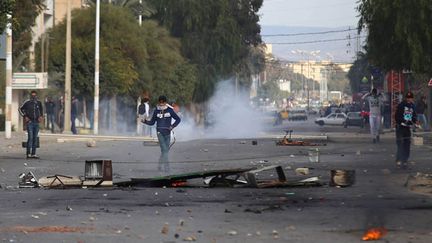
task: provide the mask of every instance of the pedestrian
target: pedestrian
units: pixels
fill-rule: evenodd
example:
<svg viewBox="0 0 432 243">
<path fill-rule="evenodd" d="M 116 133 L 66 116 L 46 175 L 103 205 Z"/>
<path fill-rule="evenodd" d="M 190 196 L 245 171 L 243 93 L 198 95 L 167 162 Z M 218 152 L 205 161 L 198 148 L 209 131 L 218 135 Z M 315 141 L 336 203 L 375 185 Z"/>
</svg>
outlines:
<svg viewBox="0 0 432 243">
<path fill-rule="evenodd" d="M 411 135 L 411 128 L 418 124 L 416 111 L 415 110 L 415 106 L 413 102 L 414 98 L 413 93 L 409 92 L 405 95 L 405 99 L 398 105 L 395 115 L 396 127 L 396 137 L 397 149 L 396 162 L 399 167 L 403 168 L 407 168 L 407 162 L 410 155 Z"/>
<path fill-rule="evenodd" d="M 369 116 L 370 132 L 372 136 L 373 140 L 373 143 L 376 143 L 380 141 L 379 130 L 380 132 L 382 105 L 384 101 L 384 96 L 380 93 L 378 93 L 376 88 L 373 88 L 370 93 L 367 93 L 361 98 L 368 102 L 369 106 Z"/>
<path fill-rule="evenodd" d="M 75 121 L 77 117 L 78 113 L 78 99 L 74 96 L 72 97 L 71 108 L 71 131 L 73 134 L 77 134 L 76 126 Z"/>
<path fill-rule="evenodd" d="M 144 97 L 141 101 L 141 103 L 138 107 L 138 114 L 137 114 L 140 121 L 146 120 L 146 119 L 150 118 L 149 112 L 150 108 L 149 103 L 149 99 L 148 97 Z M 142 127 L 142 125 L 141 124 L 139 131 L 138 130 L 139 135 L 150 136 L 150 129 L 147 127 Z"/>
<path fill-rule="evenodd" d="M 36 154 L 37 141 L 39 129 L 39 125 L 43 120 L 43 109 L 42 104 L 37 98 L 37 92 L 33 90 L 31 93 L 30 99 L 25 101 L 19 110 L 20 113 L 23 117 L 25 122 L 28 135 L 26 151 L 26 155 L 27 159 L 32 158 L 38 159 L 39 158 Z"/>
<path fill-rule="evenodd" d="M 170 147 L 171 137 L 171 131 L 179 124 L 181 120 L 179 116 L 175 112 L 167 103 L 167 97 L 162 95 L 158 99 L 158 104 L 156 108 L 153 113 L 151 120 L 144 120 L 143 122 L 148 125 L 153 125 L 157 122 L 156 130 L 161 152 L 159 160 L 158 169 L 160 171 L 164 170 L 167 174 L 170 172 L 168 155 Z M 176 120 L 172 123 L 172 119 Z"/>
<path fill-rule="evenodd" d="M 56 106 L 51 97 L 47 97 L 47 99 L 45 103 L 45 107 L 47 116 L 47 128 L 52 130 L 50 131 L 53 133 L 54 133 L 54 129 L 55 127 L 54 123 L 55 119 L 55 108 Z"/>
<path fill-rule="evenodd" d="M 422 96 L 415 106 L 418 120 L 423 128 L 424 131 L 428 131 L 430 130 L 429 127 L 426 115 L 425 116 L 425 111 L 426 111 L 428 107 L 426 101 L 426 97 L 424 96 Z"/>
</svg>

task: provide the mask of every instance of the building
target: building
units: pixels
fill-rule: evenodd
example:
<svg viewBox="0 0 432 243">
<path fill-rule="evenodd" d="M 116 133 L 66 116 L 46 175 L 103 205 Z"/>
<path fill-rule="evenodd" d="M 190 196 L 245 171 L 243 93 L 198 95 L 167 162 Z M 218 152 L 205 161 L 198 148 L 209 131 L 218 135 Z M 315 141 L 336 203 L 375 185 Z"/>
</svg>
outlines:
<svg viewBox="0 0 432 243">
<path fill-rule="evenodd" d="M 85 0 L 44 0 L 43 3 L 45 8 L 35 20 L 35 25 L 32 29 L 33 36 L 32 41 L 32 45 L 29 49 L 30 68 L 29 72 L 37 72 L 42 73 L 47 71 L 48 56 L 49 36 L 46 34 L 48 30 L 61 22 L 65 19 L 67 12 L 67 7 L 68 1 L 71 3 L 71 9 L 81 8 L 86 6 L 87 1 Z M 23 130 L 22 119 L 18 112 L 18 109 L 23 102 L 27 98 L 28 91 L 31 89 L 42 89 L 48 86 L 46 85 L 39 85 L 30 88 L 22 87 L 16 88 L 13 83 L 12 98 L 12 126 L 18 131 Z M 35 70 L 35 45 L 41 39 L 41 70 Z M 46 77 L 46 75 L 35 75 L 34 78 Z"/>
<path fill-rule="evenodd" d="M 291 69 L 294 74 L 299 74 L 305 77 L 304 91 L 309 90 L 311 97 L 316 99 L 319 98 L 321 102 L 328 100 L 328 87 L 327 83 L 331 74 L 335 68 L 337 68 L 342 70 L 347 73 L 352 65 L 351 63 L 335 63 L 329 60 L 316 61 L 314 60 L 306 60 L 308 61 L 291 62 L 287 62 L 287 67 Z M 319 83 L 319 87 L 315 87 L 315 82 L 312 82 L 312 84 L 308 84 L 307 79 L 315 80 Z"/>
</svg>

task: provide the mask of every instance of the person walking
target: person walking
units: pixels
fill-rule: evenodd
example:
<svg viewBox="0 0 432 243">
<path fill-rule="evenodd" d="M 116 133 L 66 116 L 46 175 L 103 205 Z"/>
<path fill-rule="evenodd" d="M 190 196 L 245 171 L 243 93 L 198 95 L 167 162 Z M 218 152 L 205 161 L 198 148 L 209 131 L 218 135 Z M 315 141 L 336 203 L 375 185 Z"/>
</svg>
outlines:
<svg viewBox="0 0 432 243">
<path fill-rule="evenodd" d="M 31 91 L 31 95 L 29 100 L 25 101 L 21 107 L 20 107 L 19 111 L 25 122 L 28 135 L 26 150 L 26 155 L 27 159 L 32 158 L 36 159 L 40 158 L 36 154 L 37 141 L 39 129 L 39 125 L 43 120 L 43 109 L 42 104 L 37 98 L 37 91 Z"/>
<path fill-rule="evenodd" d="M 47 99 L 45 103 L 45 107 L 47 116 L 47 128 L 52 130 L 50 131 L 53 133 L 54 133 L 54 129 L 55 127 L 54 123 L 55 119 L 55 108 L 56 106 L 51 97 L 47 97 Z"/>
<path fill-rule="evenodd" d="M 71 131 L 73 134 L 77 134 L 76 126 L 75 121 L 77 117 L 78 113 L 78 99 L 74 96 L 72 97 L 71 110 Z"/>
<path fill-rule="evenodd" d="M 382 105 L 384 100 L 384 96 L 380 93 L 378 95 L 377 89 L 373 88 L 370 93 L 367 93 L 361 98 L 367 101 L 369 105 L 369 116 L 370 132 L 372 136 L 373 140 L 373 143 L 376 143 L 380 141 L 379 130 L 380 132 L 381 119 L 381 115 Z"/>
<path fill-rule="evenodd" d="M 429 126 L 425 112 L 426 111 L 428 107 L 426 101 L 426 97 L 424 96 L 422 96 L 415 106 L 416 110 L 417 117 L 420 124 L 423 128 L 424 131 L 430 131 Z"/>
<path fill-rule="evenodd" d="M 158 170 L 160 171 L 164 170 L 165 174 L 170 172 L 168 153 L 169 153 L 171 137 L 171 131 L 179 124 L 181 120 L 179 116 L 175 112 L 167 103 L 167 97 L 162 95 L 158 98 L 158 104 L 150 120 L 143 120 L 143 124 L 144 123 L 148 125 L 153 125 L 157 123 L 156 127 L 157 135 L 161 151 L 161 154 L 159 159 Z M 176 120 L 172 123 L 172 119 Z"/>
<path fill-rule="evenodd" d="M 405 95 L 405 99 L 398 106 L 395 114 L 396 128 L 396 135 L 397 151 L 396 160 L 397 166 L 406 169 L 408 160 L 410 155 L 411 135 L 411 128 L 418 124 L 416 111 L 415 110 L 415 106 L 413 102 L 414 98 L 413 93 L 409 92 Z"/>
</svg>

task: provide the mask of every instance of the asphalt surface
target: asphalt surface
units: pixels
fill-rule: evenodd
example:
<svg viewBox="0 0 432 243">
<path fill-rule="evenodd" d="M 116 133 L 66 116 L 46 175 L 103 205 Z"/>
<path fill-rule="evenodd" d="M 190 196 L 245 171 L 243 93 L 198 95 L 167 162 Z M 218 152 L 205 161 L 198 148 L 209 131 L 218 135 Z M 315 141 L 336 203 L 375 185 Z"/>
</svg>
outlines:
<svg viewBox="0 0 432 243">
<path fill-rule="evenodd" d="M 285 123 L 281 126 L 270 128 L 269 133 L 276 134 L 289 127 L 301 133 L 338 135 L 338 139 L 330 139 L 325 146 L 320 146 L 320 163 L 309 162 L 308 152 L 311 147 L 288 147 L 276 146 L 274 138 L 259 138 L 255 147 L 249 139 L 211 139 L 176 142 L 170 154 L 172 174 L 216 169 L 245 168 L 267 165 L 281 165 L 289 179 L 298 178 L 294 171 L 298 167 L 313 168 L 308 176 L 319 176 L 324 185 L 320 187 L 273 188 L 264 189 L 244 188 L 206 188 L 200 179 L 191 183 L 194 187 L 172 188 L 21 189 L 17 187 L 19 173 L 31 171 L 40 176 L 59 174 L 68 175 L 84 175 L 84 161 L 90 159 L 109 159 L 113 161 L 114 182 L 123 181 L 133 178 L 147 178 L 161 175 L 157 170 L 159 146 L 135 141 L 96 141 L 96 147 L 87 147 L 84 141 L 59 143 L 53 138 L 42 138 L 42 148 L 38 151 L 41 160 L 24 160 L 24 151 L 20 146 L 23 135 L 18 133 L 13 140 L 0 139 L 0 195 L 0 240 L 6 242 L 184 242 L 188 241 L 209 242 L 360 242 L 365 231 L 372 227 L 384 227 L 389 231 L 380 242 L 432 242 L 432 200 L 429 194 L 417 194 L 404 187 L 408 177 L 418 172 L 431 173 L 430 157 L 432 149 L 427 145 L 412 147 L 411 170 L 398 170 L 394 164 L 395 144 L 391 133 L 384 135 L 385 139 L 381 144 L 372 144 L 365 131 L 355 128 L 322 127 L 301 123 Z M 341 188 L 328 186 L 331 169 L 352 169 L 356 171 L 356 183 L 350 187 Z M 275 174 L 265 174 L 270 178 L 274 178 Z M 365 139 L 358 140 L 359 135 Z"/>
</svg>

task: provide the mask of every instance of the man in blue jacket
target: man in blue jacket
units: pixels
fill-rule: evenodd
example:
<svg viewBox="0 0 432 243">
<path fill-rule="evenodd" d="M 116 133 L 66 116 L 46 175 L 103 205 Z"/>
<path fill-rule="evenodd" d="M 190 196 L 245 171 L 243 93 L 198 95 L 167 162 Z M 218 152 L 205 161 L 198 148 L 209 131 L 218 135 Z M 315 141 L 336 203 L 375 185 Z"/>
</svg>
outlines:
<svg viewBox="0 0 432 243">
<path fill-rule="evenodd" d="M 162 166 L 166 173 L 169 173 L 170 168 L 169 167 L 168 152 L 169 154 L 171 135 L 171 131 L 179 124 L 181 120 L 179 116 L 175 112 L 167 103 L 167 99 L 166 96 L 161 96 L 157 99 L 159 103 L 153 113 L 151 120 L 143 120 L 143 124 L 144 123 L 148 125 L 153 125 L 157 123 L 156 127 L 157 135 L 161 151 L 161 155 L 159 161 L 158 170 L 162 172 Z M 176 120 L 172 123 L 172 119 Z"/>
</svg>

